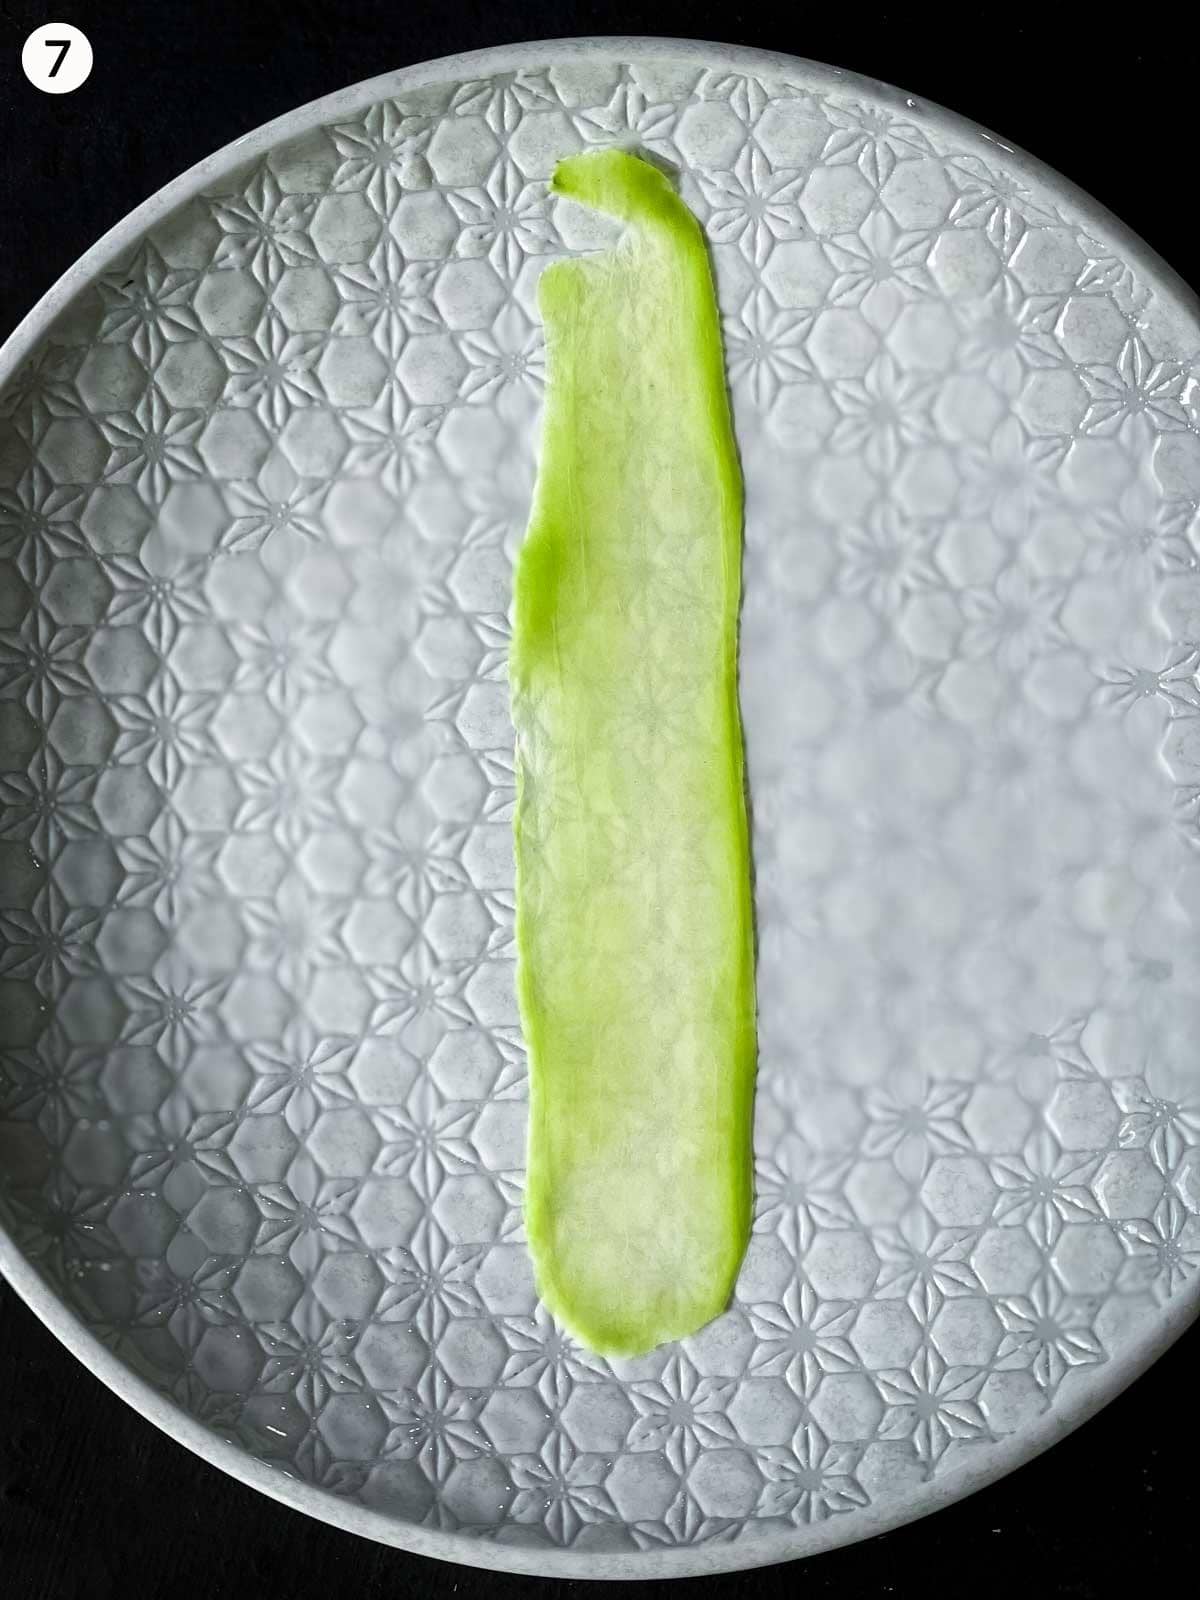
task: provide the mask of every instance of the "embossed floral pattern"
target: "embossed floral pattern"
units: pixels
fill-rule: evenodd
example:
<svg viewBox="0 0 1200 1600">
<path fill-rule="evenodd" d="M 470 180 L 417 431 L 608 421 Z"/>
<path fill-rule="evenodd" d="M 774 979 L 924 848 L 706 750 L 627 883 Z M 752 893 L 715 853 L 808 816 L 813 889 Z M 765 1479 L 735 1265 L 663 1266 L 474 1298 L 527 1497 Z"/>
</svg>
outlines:
<svg viewBox="0 0 1200 1600">
<path fill-rule="evenodd" d="M 341 109 L 333 123 L 253 159 L 105 269 L 7 383 L 0 401 L 0 1208 L 21 1247 L 113 1352 L 196 1417 L 308 1482 L 403 1517 L 508 1545 L 647 1550 L 788 1534 L 793 1550 L 906 1481 L 943 1482 L 1102 1368 L 1140 1318 L 1196 1288 L 1200 1267 L 1200 1116 L 1194 1062 L 1197 797 L 1200 793 L 1200 474 L 1194 337 L 1129 264 L 1001 153 L 880 92 L 601 52 Z M 755 835 L 761 1041 L 753 1240 L 727 1314 L 675 1347 L 612 1363 L 575 1344 L 536 1299 L 520 1219 L 527 1087 L 512 975 L 514 764 L 505 675 L 511 566 L 529 510 L 544 359 L 535 288 L 545 262 L 600 241 L 547 187 L 560 154 L 619 139 L 673 166 L 709 237 L 748 500 L 741 686 Z M 688 583 L 651 563 L 628 573 L 630 606 L 645 628 L 644 701 L 629 739 L 688 728 L 681 665 L 654 658 L 652 620 Z"/>
</svg>

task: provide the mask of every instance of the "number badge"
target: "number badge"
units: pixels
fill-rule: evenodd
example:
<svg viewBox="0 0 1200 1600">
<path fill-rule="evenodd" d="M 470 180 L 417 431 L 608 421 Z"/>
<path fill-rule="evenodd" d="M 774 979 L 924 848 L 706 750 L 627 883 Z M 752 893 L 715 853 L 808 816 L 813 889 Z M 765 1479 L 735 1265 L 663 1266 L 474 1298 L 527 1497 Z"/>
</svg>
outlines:
<svg viewBox="0 0 1200 1600">
<path fill-rule="evenodd" d="M 38 89 L 51 94 L 65 94 L 79 88 L 90 75 L 93 62 L 92 47 L 87 37 L 80 29 L 69 24 L 47 23 L 34 30 L 27 38 L 22 50 L 22 67 L 27 78 Z"/>
</svg>

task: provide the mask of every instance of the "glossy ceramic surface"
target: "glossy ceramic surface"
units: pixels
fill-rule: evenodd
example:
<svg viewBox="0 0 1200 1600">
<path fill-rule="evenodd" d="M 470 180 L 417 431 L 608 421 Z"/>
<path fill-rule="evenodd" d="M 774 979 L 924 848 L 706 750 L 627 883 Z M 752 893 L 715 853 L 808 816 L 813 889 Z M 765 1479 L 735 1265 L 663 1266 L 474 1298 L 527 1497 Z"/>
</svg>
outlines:
<svg viewBox="0 0 1200 1600">
<path fill-rule="evenodd" d="M 1121 1387 L 1195 1313 L 1200 1252 L 1200 1100 L 1196 1086 L 1200 606 L 1195 308 L 1165 268 L 1083 195 L 973 126 L 886 88 L 805 63 L 722 47 L 605 40 L 519 47 L 395 74 L 304 109 L 206 162 L 120 226 L 39 307 L 0 356 L 0 1201 L 5 1269 L 42 1315 L 102 1377 L 184 1442 L 281 1499 L 379 1539 L 480 1564 L 584 1576 L 695 1574 L 798 1556 L 917 1516 L 1027 1458 Z M 596 219 L 546 195 L 559 156 L 617 139 L 668 161 L 710 235 L 748 497 L 741 685 L 754 819 L 761 1031 L 755 1233 L 730 1312 L 696 1336 L 639 1361 L 604 1362 L 560 1336 L 537 1305 L 520 1225 L 526 1077 L 512 988 L 511 743 L 505 670 L 511 561 L 528 515 L 543 368 L 534 286 L 545 263 L 612 237 Z"/>
</svg>

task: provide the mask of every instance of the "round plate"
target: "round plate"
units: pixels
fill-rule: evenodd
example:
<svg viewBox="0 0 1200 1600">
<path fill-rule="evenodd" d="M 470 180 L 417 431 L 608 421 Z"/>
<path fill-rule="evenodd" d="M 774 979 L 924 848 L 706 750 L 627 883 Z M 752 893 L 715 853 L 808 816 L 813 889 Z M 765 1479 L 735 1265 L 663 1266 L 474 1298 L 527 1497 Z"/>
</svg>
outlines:
<svg viewBox="0 0 1200 1600">
<path fill-rule="evenodd" d="M 1200 1235 L 1196 803 L 1200 794 L 1195 307 L 1162 263 L 1082 194 L 974 126 L 887 88 L 804 62 L 719 46 L 607 39 L 518 46 L 399 72 L 317 102 L 240 141 L 164 190 L 93 248 L 15 333 L 0 362 L 0 1139 L 5 1271 L 47 1323 L 103 1379 L 176 1438 L 250 1484 L 331 1522 L 419 1552 L 527 1572 L 629 1577 L 731 1570 L 828 1548 L 928 1512 L 1033 1455 L 1124 1386 L 1196 1314 Z M 510 566 L 530 502 L 542 368 L 534 284 L 548 260 L 608 241 L 597 219 L 547 198 L 546 177 L 565 152 L 628 140 L 673 165 L 710 238 L 748 494 L 741 686 L 754 818 L 761 1030 L 755 1231 L 731 1310 L 696 1336 L 638 1361 L 603 1362 L 561 1336 L 537 1306 L 520 1224 L 525 1076 L 512 988 L 511 745 L 505 672 Z"/>
</svg>

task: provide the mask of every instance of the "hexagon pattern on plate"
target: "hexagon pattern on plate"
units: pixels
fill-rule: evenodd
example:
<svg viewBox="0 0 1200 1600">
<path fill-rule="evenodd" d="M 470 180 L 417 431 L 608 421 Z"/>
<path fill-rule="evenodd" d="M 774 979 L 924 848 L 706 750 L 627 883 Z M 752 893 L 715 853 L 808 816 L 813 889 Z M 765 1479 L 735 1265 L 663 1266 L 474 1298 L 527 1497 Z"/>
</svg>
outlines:
<svg viewBox="0 0 1200 1600">
<path fill-rule="evenodd" d="M 1041 1415 L 1150 1322 L 1200 1264 L 1200 1104 L 1187 1043 L 1200 1020 L 1196 827 L 1200 758 L 1197 410 L 1179 327 L 1123 262 L 1043 193 L 893 105 L 668 59 L 623 65 L 593 54 L 571 63 L 416 91 L 295 139 L 168 217 L 64 314 L 3 396 L 0 468 L 0 1174 L 4 1215 L 24 1251 L 119 1356 L 216 1431 L 308 1480 L 401 1518 L 517 1543 L 649 1549 L 837 1518 L 956 1471 Z M 762 1006 L 755 1231 L 732 1309 L 696 1336 L 638 1361 L 604 1362 L 560 1335 L 537 1305 L 520 1224 L 526 1079 L 512 988 L 511 743 L 505 674 L 510 565 L 528 513 L 543 366 L 534 286 L 546 261 L 609 240 L 604 223 L 546 194 L 559 156 L 624 139 L 673 164 L 712 241 L 748 496 L 742 687 L 754 812 Z"/>
</svg>

